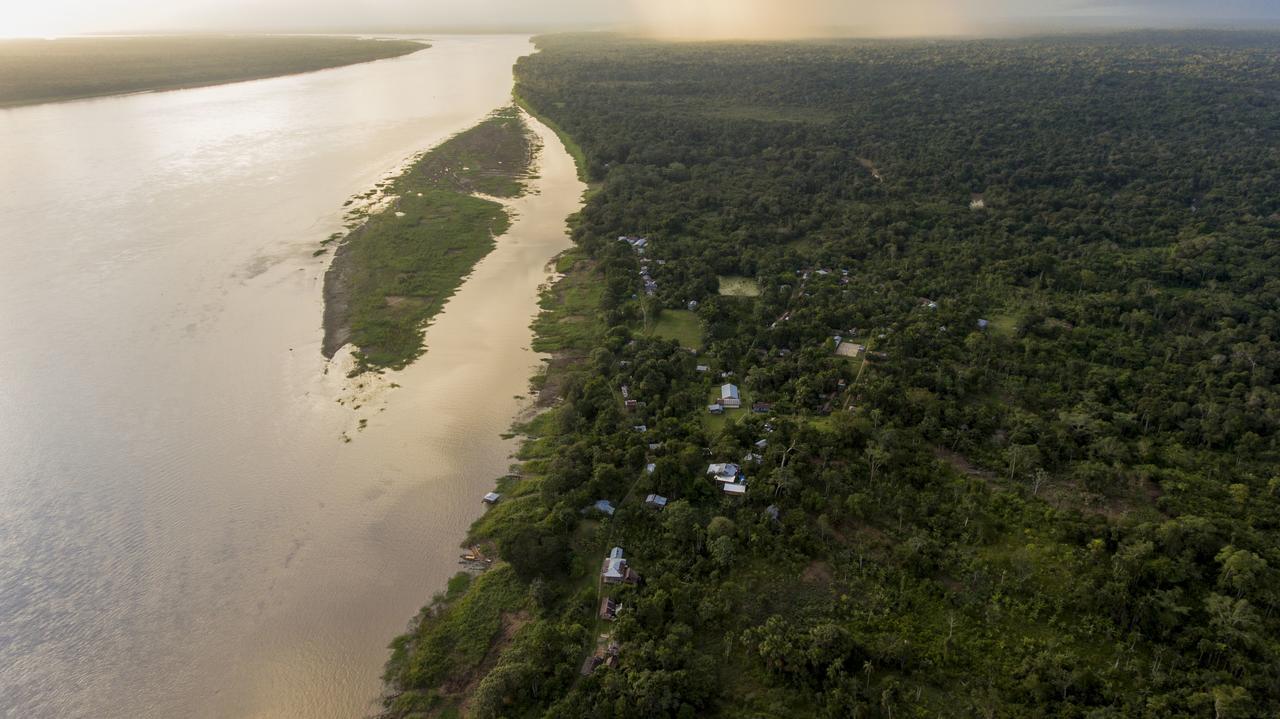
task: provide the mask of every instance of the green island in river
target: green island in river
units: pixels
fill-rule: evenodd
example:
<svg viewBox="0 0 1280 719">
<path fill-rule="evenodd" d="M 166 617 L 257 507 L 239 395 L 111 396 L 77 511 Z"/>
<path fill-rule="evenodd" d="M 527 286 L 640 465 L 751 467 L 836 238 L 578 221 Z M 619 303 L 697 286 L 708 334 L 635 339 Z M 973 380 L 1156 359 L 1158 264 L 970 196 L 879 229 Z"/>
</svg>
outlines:
<svg viewBox="0 0 1280 719">
<path fill-rule="evenodd" d="M 509 214 L 500 200 L 518 197 L 526 191 L 526 180 L 538 144 L 515 106 L 496 111 L 478 125 L 451 138 L 414 161 L 407 171 L 381 188 L 392 202 L 373 213 L 356 213 L 364 219 L 341 241 L 325 278 L 324 354 L 329 357 L 349 341 L 355 347 L 356 371 L 402 368 L 423 353 L 424 326 L 440 311 L 478 261 L 494 249 L 495 239 L 509 227 Z"/>
<path fill-rule="evenodd" d="M 344 37 L 178 35 L 174 36 L 77 37 L 53 39 L 0 39 L 0 108 L 139 92 L 183 89 L 300 73 L 401 56 L 429 48 L 426 43 L 403 40 L 378 40 Z"/>
<path fill-rule="evenodd" d="M 736 717 L 1265 717 L 1280 714 L 1280 395 L 1280 313 L 1280 196 L 1278 35 L 1262 33 L 1136 33 L 1117 35 L 976 41 L 751 43 L 667 43 L 608 35 L 547 36 L 516 66 L 517 98 L 576 144 L 582 172 L 596 190 L 571 224 L 576 247 L 557 262 L 565 277 L 544 292 L 534 347 L 555 357 L 535 383 L 543 412 L 524 425 L 520 461 L 466 541 L 488 570 L 457 575 L 390 647 L 383 716 L 570 719 Z"/>
</svg>

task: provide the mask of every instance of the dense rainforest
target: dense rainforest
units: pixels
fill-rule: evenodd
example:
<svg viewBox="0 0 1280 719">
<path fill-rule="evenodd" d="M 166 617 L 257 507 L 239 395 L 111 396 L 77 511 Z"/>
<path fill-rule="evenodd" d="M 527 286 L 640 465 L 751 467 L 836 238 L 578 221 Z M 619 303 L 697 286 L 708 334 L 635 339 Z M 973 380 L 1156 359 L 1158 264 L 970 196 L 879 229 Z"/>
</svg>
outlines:
<svg viewBox="0 0 1280 719">
<path fill-rule="evenodd" d="M 475 551 L 500 557 L 486 573 L 459 575 L 392 647 L 385 716 L 556 717 L 1271 717 L 1280 715 L 1280 404 L 1280 63 L 1280 36 L 1248 33 L 1137 34 L 986 41 L 671 44 L 609 35 L 546 36 L 516 68 L 518 98 L 566 136 L 594 190 L 572 227 L 577 247 L 559 263 L 566 276 L 545 294 L 537 347 L 554 355 L 539 384 L 548 409 L 523 429 L 530 436 L 497 504 L 471 531 Z"/>
</svg>

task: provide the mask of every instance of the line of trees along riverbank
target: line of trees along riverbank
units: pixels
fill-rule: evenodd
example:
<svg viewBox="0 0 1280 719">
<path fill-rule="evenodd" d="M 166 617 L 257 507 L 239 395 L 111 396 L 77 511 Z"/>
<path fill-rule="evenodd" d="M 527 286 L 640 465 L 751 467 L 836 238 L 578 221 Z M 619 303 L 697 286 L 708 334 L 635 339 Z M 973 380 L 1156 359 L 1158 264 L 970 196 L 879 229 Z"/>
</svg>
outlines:
<svg viewBox="0 0 1280 719">
<path fill-rule="evenodd" d="M 545 295 L 540 348 L 557 354 L 542 390 L 559 401 L 530 424 L 518 474 L 499 485 L 505 496 L 468 537 L 504 560 L 480 578 L 459 577 L 394 645 L 387 671 L 387 716 L 566 717 L 1024 717 L 1266 717 L 1280 712 L 1280 505 L 1277 313 L 1280 308 L 1280 77 L 1272 61 L 1280 43 L 1275 35 L 1184 33 L 952 43 L 664 44 L 603 35 L 546 37 L 517 67 L 518 96 L 576 139 L 597 192 L 573 223 L 578 248 L 561 262 L 569 276 Z M 661 333 L 663 313 L 695 312 L 704 346 L 695 354 Z M 762 407 L 710 415 L 706 405 L 726 381 Z M 746 496 L 729 495 L 705 473 L 709 463 L 741 463 Z M 601 584 L 601 560 L 617 545 L 640 583 Z M 756 278 L 760 296 L 720 295 L 719 276 Z M 645 504 L 650 493 L 669 499 L 663 510 Z M 604 498 L 615 513 L 582 511 Z M 619 235 L 647 237 L 641 253 Z M 857 350 L 836 355 L 836 335 Z"/>
<path fill-rule="evenodd" d="M 0 108 L 139 92 L 190 88 L 299 73 L 394 57 L 426 49 L 423 43 L 398 40 L 392 41 L 331 37 L 241 36 L 164 36 L 146 37 L 63 38 L 54 40 L 0 40 Z"/>
</svg>

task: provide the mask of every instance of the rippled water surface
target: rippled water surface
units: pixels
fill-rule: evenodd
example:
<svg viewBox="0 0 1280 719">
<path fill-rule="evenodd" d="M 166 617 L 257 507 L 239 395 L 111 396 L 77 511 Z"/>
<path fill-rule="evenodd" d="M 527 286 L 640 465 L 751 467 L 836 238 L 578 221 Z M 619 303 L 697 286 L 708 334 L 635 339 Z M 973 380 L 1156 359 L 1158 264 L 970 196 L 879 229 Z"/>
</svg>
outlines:
<svg viewBox="0 0 1280 719">
<path fill-rule="evenodd" d="M 494 477 L 506 471 L 513 445 L 499 437 L 517 411 L 538 357 L 527 350 L 534 299 L 548 259 L 567 245 L 563 223 L 581 196 L 571 161 L 545 127 L 538 193 L 515 202 L 518 221 L 428 331 L 429 353 L 413 367 L 381 382 L 353 383 L 320 357 L 321 281 L 328 258 L 311 256 L 319 241 L 341 226 L 341 205 L 403 161 L 509 102 L 512 62 L 533 49 L 524 37 L 443 37 L 431 49 L 402 58 L 296 76 L 185 91 L 0 110 L 0 667 L 0 717 L 353 717 L 369 712 L 388 642 L 456 567 L 457 545 Z"/>
</svg>

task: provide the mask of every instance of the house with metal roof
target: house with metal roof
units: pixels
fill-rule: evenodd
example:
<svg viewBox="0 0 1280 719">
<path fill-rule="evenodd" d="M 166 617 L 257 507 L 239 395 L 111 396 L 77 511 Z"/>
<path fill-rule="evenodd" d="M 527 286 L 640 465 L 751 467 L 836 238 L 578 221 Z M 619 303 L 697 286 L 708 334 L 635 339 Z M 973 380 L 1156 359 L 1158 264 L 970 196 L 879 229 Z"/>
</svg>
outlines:
<svg viewBox="0 0 1280 719">
<path fill-rule="evenodd" d="M 726 408 L 741 408 L 741 399 L 739 389 L 736 385 L 730 384 L 726 384 L 721 387 L 721 395 L 719 403 Z"/>
</svg>

